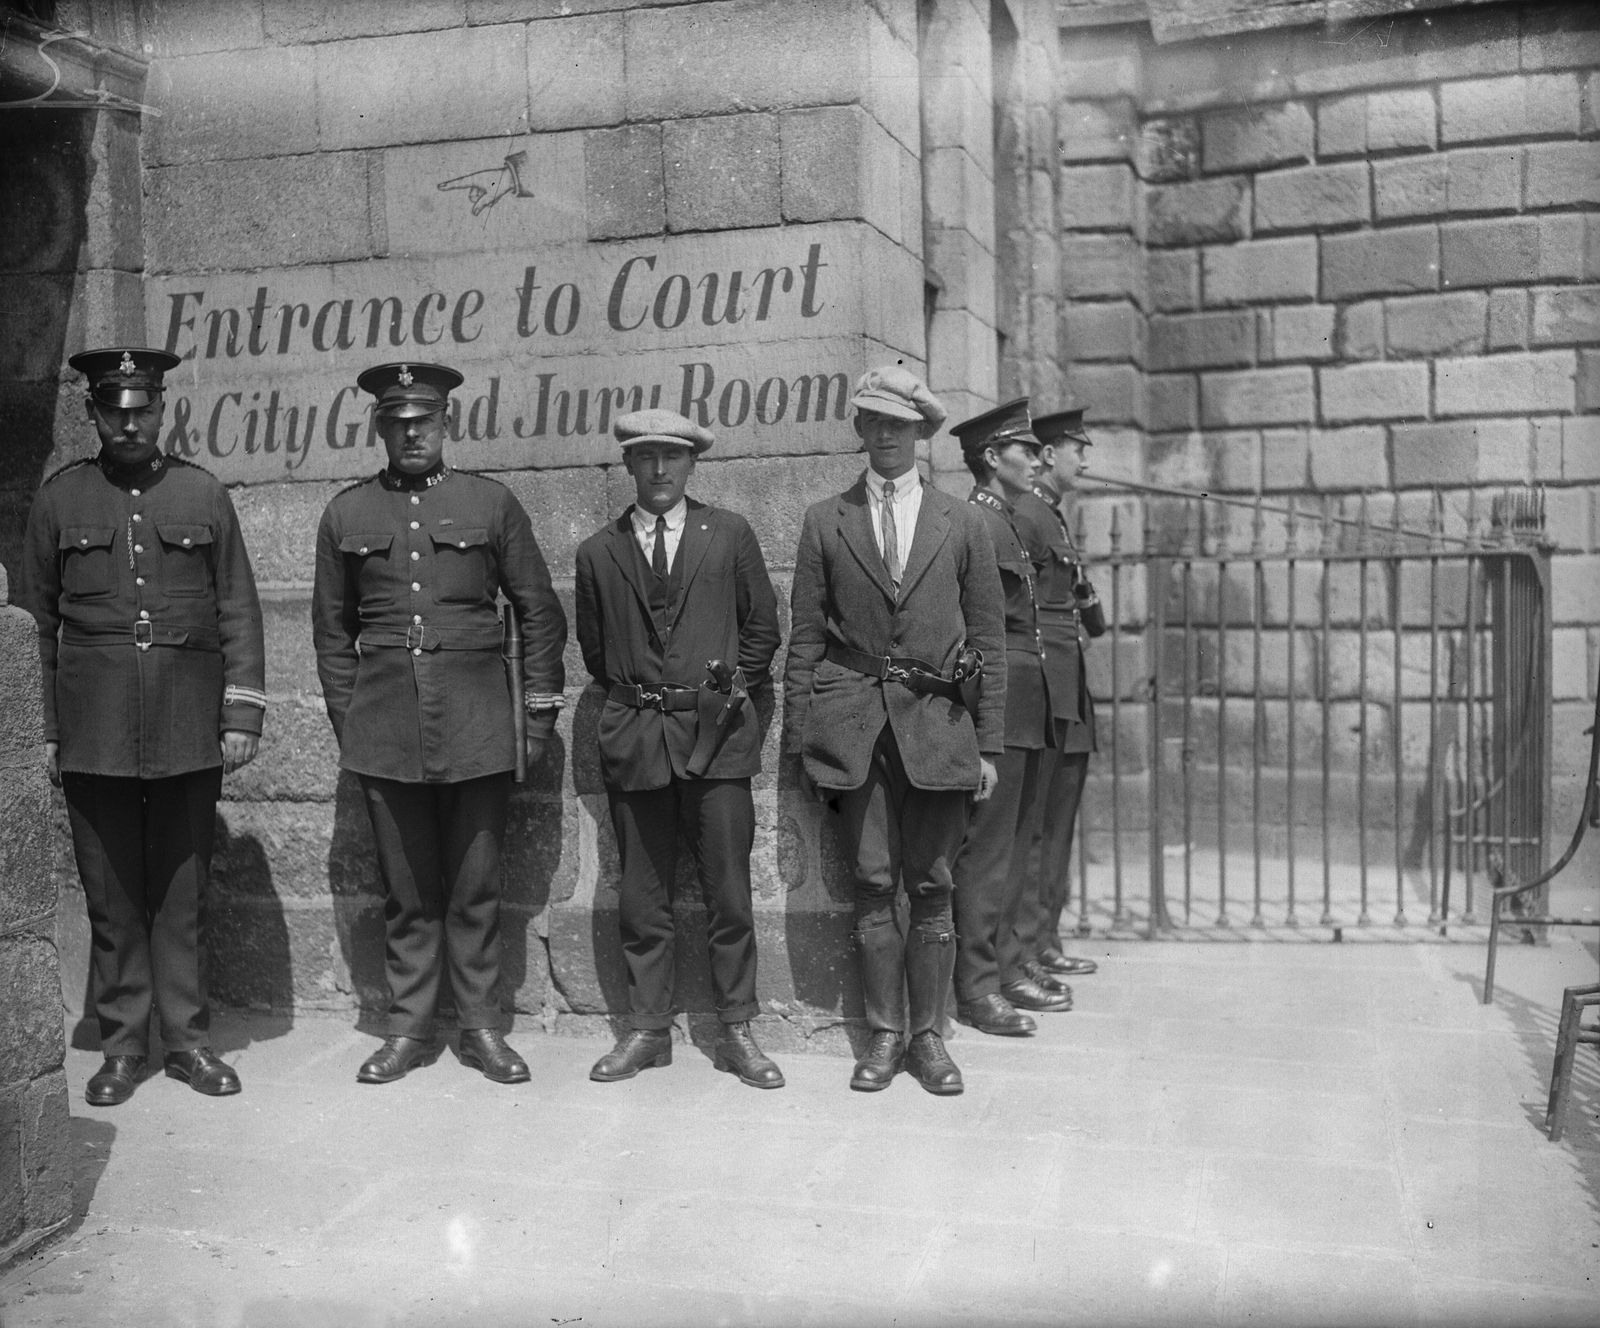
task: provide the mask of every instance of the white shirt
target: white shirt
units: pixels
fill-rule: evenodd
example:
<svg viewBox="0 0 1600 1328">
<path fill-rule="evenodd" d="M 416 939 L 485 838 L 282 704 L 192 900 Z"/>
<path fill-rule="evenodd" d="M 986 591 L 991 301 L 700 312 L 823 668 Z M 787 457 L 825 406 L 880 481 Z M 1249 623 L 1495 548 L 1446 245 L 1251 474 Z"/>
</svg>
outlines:
<svg viewBox="0 0 1600 1328">
<path fill-rule="evenodd" d="M 665 514 L 666 528 L 664 543 L 668 569 L 673 565 L 686 523 L 687 515 L 687 498 L 680 498 L 677 504 Z M 632 523 L 637 542 L 643 554 L 647 567 L 652 563 L 657 515 L 635 504 L 631 513 Z"/>
<path fill-rule="evenodd" d="M 918 471 L 914 467 L 894 480 L 894 517 L 897 536 L 899 566 L 903 573 L 914 536 L 921 504 L 922 484 Z M 881 557 L 884 551 L 882 524 L 885 478 L 869 466 L 865 474 L 874 539 Z"/>
</svg>

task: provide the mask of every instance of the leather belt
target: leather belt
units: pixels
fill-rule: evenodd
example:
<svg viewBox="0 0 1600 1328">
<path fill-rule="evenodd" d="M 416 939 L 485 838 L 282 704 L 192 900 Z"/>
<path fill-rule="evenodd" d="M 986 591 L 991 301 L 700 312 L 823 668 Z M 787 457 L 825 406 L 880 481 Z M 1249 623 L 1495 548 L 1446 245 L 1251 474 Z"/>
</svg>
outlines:
<svg viewBox="0 0 1600 1328">
<path fill-rule="evenodd" d="M 697 709 L 699 694 L 697 689 L 667 683 L 647 685 L 618 683 L 611 686 L 608 693 L 608 699 L 636 709 L 656 709 L 663 712 L 674 711 L 692 711 Z"/>
<path fill-rule="evenodd" d="M 953 700 L 961 700 L 960 686 L 956 681 L 944 678 L 935 666 L 914 657 L 876 656 L 829 641 L 824 657 L 829 661 L 862 674 L 899 683 L 918 693 L 938 695 Z"/>
<path fill-rule="evenodd" d="M 493 650 L 498 652 L 503 647 L 500 627 L 454 629 L 445 634 L 428 624 L 410 624 L 405 627 L 364 627 L 359 634 L 360 647 L 394 647 L 432 652 L 438 650 L 477 651 Z"/>
<path fill-rule="evenodd" d="M 129 625 L 105 624 L 94 625 L 69 623 L 62 626 L 61 642 L 65 645 L 93 646 L 131 643 L 143 651 L 158 646 L 213 652 L 220 651 L 220 636 L 214 628 L 172 626 L 145 620 L 137 620 Z"/>
</svg>

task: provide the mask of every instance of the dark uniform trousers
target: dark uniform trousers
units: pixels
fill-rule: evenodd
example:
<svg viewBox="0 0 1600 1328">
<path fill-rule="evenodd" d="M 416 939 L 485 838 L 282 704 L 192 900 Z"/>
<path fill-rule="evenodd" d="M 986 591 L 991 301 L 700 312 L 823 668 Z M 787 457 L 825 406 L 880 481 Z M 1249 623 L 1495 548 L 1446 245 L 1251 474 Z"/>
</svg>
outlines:
<svg viewBox="0 0 1600 1328">
<path fill-rule="evenodd" d="M 955 972 L 956 989 L 963 1002 L 998 993 L 1002 984 L 1024 979 L 1022 964 L 1033 955 L 1031 949 L 1024 953 L 1017 943 L 1018 928 L 1023 921 L 1026 874 L 1018 869 L 1024 853 L 1019 850 L 1036 836 L 1043 804 L 1038 795 L 1044 758 L 1053 751 L 1009 745 L 995 761 L 999 782 L 988 799 L 975 803 L 959 866 L 962 887 L 956 891 L 956 923 L 960 941 Z"/>
<path fill-rule="evenodd" d="M 1057 747 L 1039 752 L 1041 758 L 1035 811 L 1025 819 L 1013 865 L 1013 888 L 1018 898 L 1013 928 L 1000 953 L 1002 965 L 1014 972 L 1045 949 L 1059 946 L 1060 921 L 1070 895 L 1072 842 L 1091 753 L 1060 751 L 1067 740 L 1064 722 L 1056 721 Z M 1037 891 L 1029 888 L 1037 881 Z"/>
<path fill-rule="evenodd" d="M 385 884 L 386 971 L 391 993 L 388 1032 L 426 1040 L 432 1036 L 442 969 L 447 966 L 461 1030 L 499 1028 L 501 1015 L 497 986 L 500 958 L 499 912 L 501 880 L 501 845 L 505 831 L 511 779 L 508 772 L 463 781 L 434 784 L 406 782 L 364 775 L 359 776 L 376 842 L 378 862 Z"/>
<path fill-rule="evenodd" d="M 607 792 L 621 864 L 619 924 L 630 989 L 630 1025 L 636 1029 L 665 1029 L 672 1026 L 675 994 L 675 957 L 672 894 L 681 832 L 695 857 L 706 912 L 711 976 L 718 1017 L 724 1024 L 750 1020 L 759 1012 L 756 994 L 757 951 L 754 935 L 749 861 L 754 841 L 755 818 L 749 779 L 675 778 L 662 789 Z"/>
<path fill-rule="evenodd" d="M 206 1044 L 210 1018 L 203 985 L 204 890 L 209 875 L 216 805 L 222 780 L 221 766 L 163 778 L 149 779 L 64 772 L 62 778 L 78 866 L 93 932 L 94 1001 L 104 1056 L 145 1055 L 152 1004 L 159 1014 L 162 1041 L 167 1051 L 191 1051 Z"/>
</svg>

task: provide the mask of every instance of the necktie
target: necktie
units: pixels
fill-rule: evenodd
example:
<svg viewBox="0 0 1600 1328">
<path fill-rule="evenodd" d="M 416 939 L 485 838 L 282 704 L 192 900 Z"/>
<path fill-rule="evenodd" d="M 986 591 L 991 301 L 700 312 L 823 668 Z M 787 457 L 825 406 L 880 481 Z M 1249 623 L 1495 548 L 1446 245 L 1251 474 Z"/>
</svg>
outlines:
<svg viewBox="0 0 1600 1328">
<path fill-rule="evenodd" d="M 654 575 L 665 580 L 669 572 L 665 543 L 667 524 L 664 516 L 658 516 L 654 527 L 654 543 L 651 564 Z"/>
<path fill-rule="evenodd" d="M 897 543 L 897 533 L 894 508 L 895 484 L 893 480 L 886 480 L 883 487 L 883 509 L 881 521 L 881 529 L 884 561 L 892 582 L 897 586 L 901 579 L 901 567 Z"/>
</svg>

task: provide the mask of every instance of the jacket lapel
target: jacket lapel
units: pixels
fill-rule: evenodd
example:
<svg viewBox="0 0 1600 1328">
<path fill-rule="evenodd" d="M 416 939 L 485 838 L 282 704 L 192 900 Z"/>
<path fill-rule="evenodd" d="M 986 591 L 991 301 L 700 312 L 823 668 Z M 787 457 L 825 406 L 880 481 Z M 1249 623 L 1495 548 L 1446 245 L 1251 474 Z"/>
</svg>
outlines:
<svg viewBox="0 0 1600 1328">
<path fill-rule="evenodd" d="M 631 505 L 614 526 L 608 547 L 612 558 L 626 581 L 632 588 L 647 619 L 651 616 L 648 590 L 643 579 L 643 563 L 637 552 L 631 518 Z"/>
<path fill-rule="evenodd" d="M 906 561 L 899 592 L 902 599 L 909 594 L 930 565 L 947 535 L 950 527 L 945 495 L 931 485 L 924 484 L 921 503 L 912 544 Z"/>
<path fill-rule="evenodd" d="M 875 583 L 892 603 L 895 598 L 895 591 L 872 533 L 870 507 L 867 496 L 865 476 L 841 495 L 839 506 L 839 527 L 842 538 Z"/>
<path fill-rule="evenodd" d="M 687 601 L 690 586 L 712 541 L 712 509 L 690 499 L 677 557 L 682 565 L 681 590 L 673 617 L 674 623 Z"/>
</svg>

